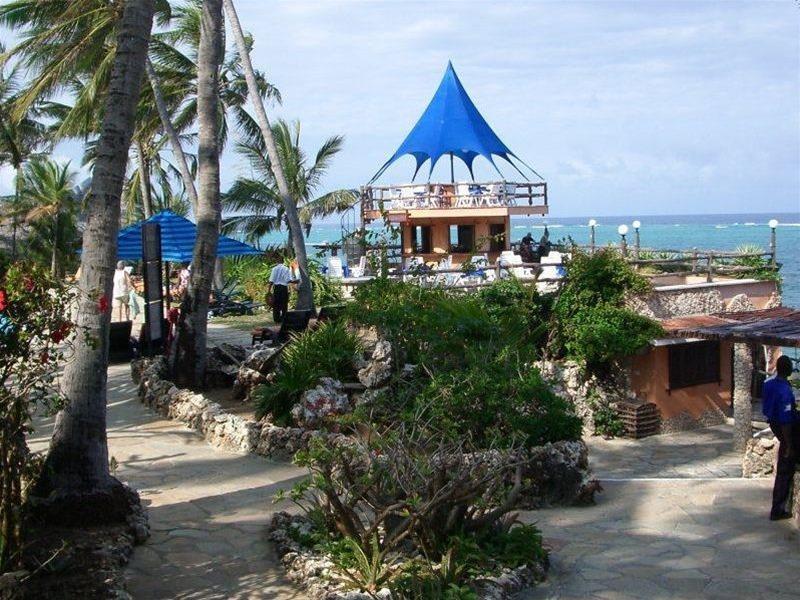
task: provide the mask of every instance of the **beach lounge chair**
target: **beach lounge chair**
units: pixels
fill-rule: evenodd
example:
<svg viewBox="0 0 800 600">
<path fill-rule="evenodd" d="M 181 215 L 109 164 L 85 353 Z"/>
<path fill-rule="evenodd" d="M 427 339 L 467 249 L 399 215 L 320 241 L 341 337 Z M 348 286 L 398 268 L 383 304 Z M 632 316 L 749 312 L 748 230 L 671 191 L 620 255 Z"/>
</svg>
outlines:
<svg viewBox="0 0 800 600">
<path fill-rule="evenodd" d="M 364 277 L 366 272 L 367 265 L 367 261 L 366 256 L 361 256 L 357 265 L 351 268 L 351 277 Z"/>
</svg>

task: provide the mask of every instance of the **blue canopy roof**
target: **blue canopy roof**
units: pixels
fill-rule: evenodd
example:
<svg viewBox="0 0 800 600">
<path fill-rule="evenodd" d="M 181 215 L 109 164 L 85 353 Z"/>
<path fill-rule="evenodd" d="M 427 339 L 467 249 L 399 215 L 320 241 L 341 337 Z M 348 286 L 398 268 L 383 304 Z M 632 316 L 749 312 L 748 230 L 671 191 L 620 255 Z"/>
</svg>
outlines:
<svg viewBox="0 0 800 600">
<path fill-rule="evenodd" d="M 493 159 L 493 155 L 503 158 L 527 179 L 524 173 L 511 161 L 511 156 L 532 171 L 537 177 L 541 177 L 516 156 L 497 136 L 476 108 L 460 81 L 450 61 L 444 76 L 435 94 L 419 120 L 395 153 L 381 168 L 371 181 L 375 181 L 392 163 L 402 156 L 409 154 L 416 158 L 415 178 L 424 163 L 431 160 L 429 177 L 440 157 L 448 154 L 459 158 L 465 163 L 474 179 L 472 168 L 474 159 L 478 156 L 484 156 L 502 176 Z"/>
<path fill-rule="evenodd" d="M 196 234 L 196 225 L 187 219 L 167 210 L 159 213 L 146 220 L 122 229 L 118 235 L 118 259 L 137 260 L 142 259 L 142 223 L 159 223 L 161 227 L 162 260 L 172 262 L 190 262 L 193 258 L 193 253 Z M 259 250 L 251 246 L 225 236 L 220 236 L 218 241 L 217 256 L 252 255 L 262 254 Z"/>
</svg>

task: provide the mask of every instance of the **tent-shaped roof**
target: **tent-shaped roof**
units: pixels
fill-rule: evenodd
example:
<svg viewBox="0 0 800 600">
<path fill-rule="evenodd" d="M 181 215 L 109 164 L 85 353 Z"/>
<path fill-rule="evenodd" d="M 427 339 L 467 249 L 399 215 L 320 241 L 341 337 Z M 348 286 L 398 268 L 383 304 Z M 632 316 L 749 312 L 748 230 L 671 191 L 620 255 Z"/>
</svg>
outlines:
<svg viewBox="0 0 800 600">
<path fill-rule="evenodd" d="M 538 177 L 542 178 L 523 162 L 501 141 L 476 108 L 460 81 L 450 61 L 444 76 L 435 94 L 419 120 L 395 153 L 381 168 L 371 181 L 375 181 L 398 157 L 409 154 L 416 158 L 415 178 L 425 161 L 431 160 L 429 178 L 439 157 L 447 154 L 460 158 L 467 166 L 472 176 L 472 163 L 477 156 L 484 156 L 499 173 L 493 159 L 493 155 L 503 158 L 525 177 L 511 159 L 513 157 L 532 171 Z"/>
<path fill-rule="evenodd" d="M 162 260 L 172 262 L 188 262 L 192 261 L 196 232 L 196 225 L 187 219 L 178 215 L 171 211 L 163 211 L 146 220 L 132 225 L 121 230 L 118 235 L 118 259 L 137 260 L 142 259 L 142 224 L 147 223 L 159 223 L 161 227 Z M 226 236 L 220 236 L 218 241 L 217 256 L 253 255 L 262 254 L 259 250 L 253 247 Z"/>
</svg>

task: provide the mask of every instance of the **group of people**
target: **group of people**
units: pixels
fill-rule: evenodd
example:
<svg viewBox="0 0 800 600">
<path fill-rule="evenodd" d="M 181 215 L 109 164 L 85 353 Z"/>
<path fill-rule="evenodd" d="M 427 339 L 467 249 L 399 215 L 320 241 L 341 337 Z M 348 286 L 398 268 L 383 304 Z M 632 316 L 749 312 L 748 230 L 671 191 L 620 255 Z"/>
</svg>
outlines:
<svg viewBox="0 0 800 600">
<path fill-rule="evenodd" d="M 524 263 L 530 263 L 539 262 L 542 257 L 548 255 L 552 245 L 549 239 L 549 231 L 545 225 L 544 232 L 537 245 L 530 231 L 523 237 L 520 243 L 520 255 Z"/>
<path fill-rule="evenodd" d="M 771 521 L 792 518 L 787 503 L 789 499 L 794 475 L 800 456 L 800 414 L 797 409 L 795 397 L 789 378 L 793 370 L 792 360 L 786 355 L 779 357 L 776 362 L 776 375 L 764 383 L 762 397 L 764 415 L 773 433 L 779 441 L 778 455 L 770 516 Z"/>
</svg>

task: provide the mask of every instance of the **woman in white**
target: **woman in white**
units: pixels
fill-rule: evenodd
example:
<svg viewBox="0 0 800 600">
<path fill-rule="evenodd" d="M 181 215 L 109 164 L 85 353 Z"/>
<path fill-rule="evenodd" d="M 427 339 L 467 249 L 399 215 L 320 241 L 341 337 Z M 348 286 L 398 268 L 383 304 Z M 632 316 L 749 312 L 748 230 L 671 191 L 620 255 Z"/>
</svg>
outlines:
<svg viewBox="0 0 800 600">
<path fill-rule="evenodd" d="M 133 288 L 132 281 L 125 267 L 125 261 L 118 261 L 113 280 L 113 302 L 112 307 L 119 310 L 117 316 L 119 321 L 128 320 L 130 312 L 129 303 L 129 298 L 130 292 Z"/>
</svg>

